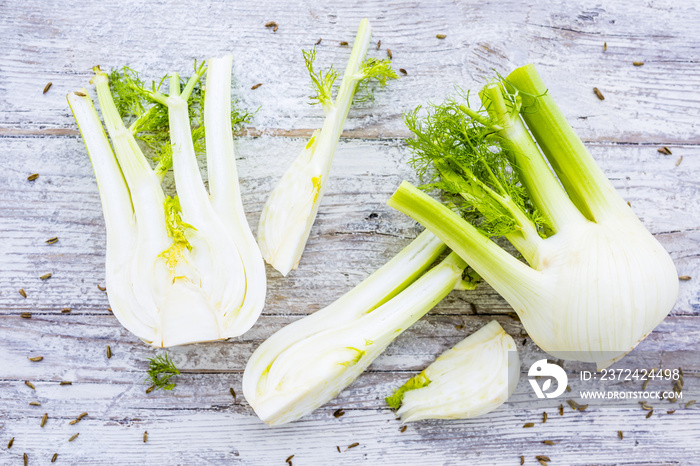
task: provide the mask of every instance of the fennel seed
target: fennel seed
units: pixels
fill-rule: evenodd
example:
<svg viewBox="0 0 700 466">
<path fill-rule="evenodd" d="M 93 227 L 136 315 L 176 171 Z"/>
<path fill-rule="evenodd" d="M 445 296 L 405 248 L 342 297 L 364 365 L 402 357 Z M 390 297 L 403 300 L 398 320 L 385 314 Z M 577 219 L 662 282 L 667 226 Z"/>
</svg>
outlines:
<svg viewBox="0 0 700 466">
<path fill-rule="evenodd" d="M 27 453 L 24 453 L 23 456 L 24 466 L 28 466 L 29 457 L 28 457 Z"/>
<path fill-rule="evenodd" d="M 319 45 L 321 43 L 322 39 L 323 38 L 319 38 L 317 42 L 316 41 L 315 45 Z"/>
<path fill-rule="evenodd" d="M 560 442 L 549 440 L 544 440 L 542 443 L 546 445 L 555 445 L 559 443 Z"/>
<path fill-rule="evenodd" d="M 446 38 L 446 35 L 444 34 L 436 34 L 436 38 L 441 40 Z"/>
<path fill-rule="evenodd" d="M 43 360 L 43 356 L 37 356 L 35 357 L 28 357 L 29 361 L 36 362 L 42 361 Z"/>
<path fill-rule="evenodd" d="M 32 315 L 30 312 L 21 312 L 20 315 L 21 318 L 30 319 Z"/>
<path fill-rule="evenodd" d="M 523 428 L 530 428 L 534 427 L 534 423 L 532 422 L 528 422 L 523 425 Z"/>
<path fill-rule="evenodd" d="M 7 447 L 7 449 L 11 449 L 13 445 L 15 439 L 13 436 L 9 441 Z"/>
<path fill-rule="evenodd" d="M 543 412 L 543 418 L 542 423 L 546 423 L 547 419 L 548 419 L 548 416 L 546 412 Z"/>
<path fill-rule="evenodd" d="M 636 67 L 639 67 L 644 65 L 644 62 L 640 61 L 635 61 L 631 63 Z"/>
<path fill-rule="evenodd" d="M 542 461 L 551 462 L 551 460 L 548 456 L 544 455 L 537 455 L 535 458 L 538 460 Z"/>
<path fill-rule="evenodd" d="M 77 416 L 77 420 L 81 420 L 89 414 L 86 412 L 84 412 L 82 413 L 81 414 Z"/>
<path fill-rule="evenodd" d="M 680 165 L 683 159 L 683 158 L 682 154 L 676 162 L 675 165 L 676 167 Z"/>
<path fill-rule="evenodd" d="M 620 440 L 623 440 L 623 432 L 620 430 L 619 429 L 617 433 Z"/>
<path fill-rule="evenodd" d="M 576 401 L 572 400 L 566 400 L 567 404 L 574 410 L 577 410 L 579 406 L 579 405 Z"/>
<path fill-rule="evenodd" d="M 46 423 L 48 418 L 48 414 L 46 412 L 41 419 L 40 427 L 44 427 Z"/>
<path fill-rule="evenodd" d="M 387 49 L 387 54 L 390 60 L 394 59 L 393 58 L 393 53 L 392 55 L 391 49 Z"/>
<path fill-rule="evenodd" d="M 237 396 L 235 391 L 231 386 L 230 391 L 230 393 L 232 396 L 234 400 L 234 404 L 235 404 L 237 400 Z"/>
<path fill-rule="evenodd" d="M 404 433 L 407 429 L 407 426 L 405 425 L 401 427 L 400 432 L 400 433 Z"/>
<path fill-rule="evenodd" d="M 668 409 L 667 414 L 671 414 L 675 413 L 676 410 L 675 409 L 673 410 L 669 410 Z"/>
<path fill-rule="evenodd" d="M 25 381 L 24 384 L 33 390 L 36 390 L 34 385 L 29 381 Z"/>
<path fill-rule="evenodd" d="M 107 288 L 102 286 L 98 284 L 97 283 L 97 287 L 100 291 L 104 291 L 102 292 L 106 291 Z"/>
<path fill-rule="evenodd" d="M 145 393 L 147 393 L 147 394 L 151 392 L 155 389 L 155 385 L 152 385 L 146 389 Z"/>
<path fill-rule="evenodd" d="M 77 433 L 75 434 L 68 439 L 68 442 L 72 442 L 76 439 L 78 438 L 79 434 L 80 433 Z"/>
<path fill-rule="evenodd" d="M 69 313 L 71 312 L 71 308 L 64 308 L 60 311 L 63 313 Z"/>
<path fill-rule="evenodd" d="M 80 97 L 86 97 L 86 94 L 82 92 L 78 91 L 74 91 L 74 94 Z"/>
<path fill-rule="evenodd" d="M 112 353 L 110 345 L 107 345 L 106 350 L 106 355 L 108 359 L 111 359 L 112 355 Z"/>
<path fill-rule="evenodd" d="M 46 94 L 52 86 L 52 82 L 48 82 L 45 86 L 42 92 L 42 94 Z"/>
<path fill-rule="evenodd" d="M 351 444 L 347 447 L 348 450 L 352 448 L 354 448 L 360 445 L 359 442 L 355 442 Z"/>
<path fill-rule="evenodd" d="M 540 464 L 540 465 L 544 466 L 548 466 L 548 463 L 546 461 L 542 460 L 538 460 L 538 461 Z"/>
<path fill-rule="evenodd" d="M 405 69 L 401 68 L 399 70 L 402 74 L 407 75 L 407 71 Z"/>
<path fill-rule="evenodd" d="M 262 87 L 262 83 L 258 83 L 254 85 L 251 88 L 251 90 L 254 90 L 260 87 L 261 85 Z"/>
<path fill-rule="evenodd" d="M 559 415 L 562 416 L 564 415 L 564 408 L 563 404 L 560 404 L 559 407 Z"/>
<path fill-rule="evenodd" d="M 347 41 L 340 41 L 340 46 L 347 46 L 349 45 Z"/>
<path fill-rule="evenodd" d="M 381 46 L 381 40 L 378 40 L 376 48 L 376 50 L 379 50 Z"/>
<path fill-rule="evenodd" d="M 51 459 L 51 463 L 54 463 L 56 461 L 58 457 L 58 453 L 54 453 Z"/>
<path fill-rule="evenodd" d="M 265 24 L 266 29 L 267 28 L 273 27 L 278 24 L 274 21 L 270 21 Z"/>
<path fill-rule="evenodd" d="M 646 379 L 643 384 L 642 389 L 642 390 L 646 390 L 648 386 L 649 380 L 651 379 Z"/>
<path fill-rule="evenodd" d="M 56 244 L 54 243 L 58 242 L 58 237 L 54 237 L 47 239 L 45 242 L 48 244 Z"/>
<path fill-rule="evenodd" d="M 39 278 L 42 280 L 46 280 L 52 277 L 52 273 L 47 273 L 42 275 Z"/>
<path fill-rule="evenodd" d="M 334 417 L 337 418 L 338 418 L 344 415 L 345 413 L 345 411 L 341 408 L 342 409 L 337 409 L 333 414 Z"/>
<path fill-rule="evenodd" d="M 336 446 L 336 448 L 339 454 L 340 452 L 341 454 L 341 450 L 339 446 Z"/>
<path fill-rule="evenodd" d="M 74 425 L 78 423 L 79 422 L 81 422 L 77 419 L 74 419 L 69 422 L 69 425 Z"/>
<path fill-rule="evenodd" d="M 571 387 L 567 384 L 566 389 L 567 392 L 571 392 L 572 391 Z"/>
<path fill-rule="evenodd" d="M 653 414 L 654 410 L 652 410 L 654 409 L 650 410 L 646 416 L 646 419 L 649 419 Z"/>
<path fill-rule="evenodd" d="M 696 400 L 690 400 L 685 404 L 685 408 L 688 408 L 696 404 Z"/>
<path fill-rule="evenodd" d="M 607 51 L 607 42 L 604 42 L 603 47 L 603 52 Z"/>
<path fill-rule="evenodd" d="M 38 172 L 33 174 L 30 174 L 27 178 L 28 181 L 32 181 L 36 180 L 39 176 Z"/>
<path fill-rule="evenodd" d="M 641 408 L 648 411 L 653 409 L 654 408 L 650 405 L 649 405 L 644 401 L 638 403 L 643 407 Z"/>
<path fill-rule="evenodd" d="M 21 296 L 25 298 L 27 298 L 27 294 L 25 290 L 21 288 L 18 291 Z"/>
<path fill-rule="evenodd" d="M 593 87 L 593 91 L 599 100 L 604 100 L 605 98 L 601 91 L 596 87 Z"/>
<path fill-rule="evenodd" d="M 691 280 L 691 276 L 686 275 L 678 276 L 679 280 L 686 281 Z"/>
<path fill-rule="evenodd" d="M 28 403 L 30 404 L 28 405 L 35 406 L 41 406 L 41 403 L 37 401 L 33 401 Z"/>
<path fill-rule="evenodd" d="M 584 405 L 579 405 L 577 409 L 580 411 L 582 411 L 586 410 L 589 406 L 588 404 Z"/>
<path fill-rule="evenodd" d="M 295 455 L 293 454 L 286 458 L 285 462 L 290 463 L 291 463 L 291 461 L 294 457 Z"/>
<path fill-rule="evenodd" d="M 671 150 L 668 147 L 664 146 L 661 148 L 657 149 L 657 153 L 658 152 L 665 155 L 672 155 L 672 154 Z"/>
<path fill-rule="evenodd" d="M 525 460 L 524 456 L 522 454 L 520 457 L 520 465 L 522 466 L 524 464 Z"/>
<path fill-rule="evenodd" d="M 143 438 L 143 443 L 147 443 L 148 439 L 148 432 L 146 431 L 144 431 Z"/>
<path fill-rule="evenodd" d="M 58 384 L 62 386 L 65 385 L 72 385 L 72 382 L 70 381 L 62 381 Z"/>
</svg>

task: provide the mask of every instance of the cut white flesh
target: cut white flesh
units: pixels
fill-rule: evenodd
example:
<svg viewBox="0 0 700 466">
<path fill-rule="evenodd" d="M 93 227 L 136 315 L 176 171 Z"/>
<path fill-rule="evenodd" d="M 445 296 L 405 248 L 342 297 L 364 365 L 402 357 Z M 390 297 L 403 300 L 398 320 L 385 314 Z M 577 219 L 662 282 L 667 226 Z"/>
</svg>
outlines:
<svg viewBox="0 0 700 466">
<path fill-rule="evenodd" d="M 391 402 L 401 405 L 397 412 L 403 422 L 409 422 L 427 419 L 460 419 L 476 417 L 493 411 L 505 402 L 515 390 L 520 377 L 519 359 L 515 343 L 499 324 L 494 320 L 446 351 L 417 376 L 411 379 L 397 391 L 397 395 Z"/>
<path fill-rule="evenodd" d="M 170 96 L 154 93 L 155 98 L 168 107 L 174 171 L 179 200 L 166 199 L 160 185 L 160 178 L 150 167 L 133 136 L 122 121 L 110 92 L 107 74 L 97 69 L 92 81 L 96 88 L 105 124 L 114 148 L 113 152 L 98 116 L 86 91 L 68 94 L 67 99 L 81 132 L 94 169 L 102 201 L 107 233 L 106 280 L 112 310 L 122 325 L 144 341 L 156 347 L 162 347 L 224 339 L 240 335 L 249 329 L 257 319 L 263 307 L 266 284 L 264 265 L 242 209 L 233 149 L 230 113 L 230 84 L 231 56 L 212 60 L 205 97 L 207 155 L 212 194 L 207 193 L 199 173 L 192 140 L 186 98 L 205 69 L 201 68 L 181 93 L 179 77 L 172 74 Z M 173 227 L 180 236 L 173 238 Z"/>
<path fill-rule="evenodd" d="M 392 260 L 331 305 L 280 330 L 258 347 L 247 364 L 243 379 L 243 392 L 247 400 L 261 419 L 271 425 L 288 423 L 308 414 L 333 398 L 363 372 L 372 361 L 401 333 L 426 313 L 454 288 L 461 284 L 462 273 L 466 265 L 454 253 L 421 277 L 417 278 L 444 251 L 444 246 L 429 233 L 424 232 Z"/>
</svg>

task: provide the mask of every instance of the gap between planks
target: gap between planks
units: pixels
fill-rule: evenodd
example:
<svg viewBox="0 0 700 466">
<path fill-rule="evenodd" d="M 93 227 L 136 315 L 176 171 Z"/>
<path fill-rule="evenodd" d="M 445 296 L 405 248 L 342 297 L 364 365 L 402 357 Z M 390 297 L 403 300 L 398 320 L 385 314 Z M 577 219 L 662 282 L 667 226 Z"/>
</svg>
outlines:
<svg viewBox="0 0 700 466">
<path fill-rule="evenodd" d="M 0 127 L 0 138 L 12 138 L 75 137 L 81 134 L 77 129 L 65 128 L 27 129 L 22 128 Z M 243 137 L 258 138 L 263 136 L 287 138 L 310 138 L 316 129 L 312 128 L 287 129 L 277 128 L 261 129 L 253 127 L 234 132 L 234 137 Z M 355 130 L 346 130 L 342 132 L 341 139 L 377 140 L 385 140 L 406 139 L 412 136 L 411 131 L 385 131 L 380 127 L 371 127 Z M 593 140 L 583 140 L 584 144 L 589 145 L 647 146 L 652 147 L 667 145 L 672 145 L 676 147 L 691 147 L 700 146 L 700 137 L 690 140 L 676 141 L 672 139 L 664 141 L 637 141 L 633 140 L 623 141 L 604 138 Z"/>
</svg>

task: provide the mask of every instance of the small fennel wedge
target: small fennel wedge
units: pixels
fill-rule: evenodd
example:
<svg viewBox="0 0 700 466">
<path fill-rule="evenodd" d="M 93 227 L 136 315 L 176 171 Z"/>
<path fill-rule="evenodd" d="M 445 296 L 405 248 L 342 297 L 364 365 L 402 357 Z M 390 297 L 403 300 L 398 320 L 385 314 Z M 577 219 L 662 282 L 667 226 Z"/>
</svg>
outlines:
<svg viewBox="0 0 700 466">
<path fill-rule="evenodd" d="M 332 304 L 281 329 L 260 345 L 248 361 L 243 378 L 243 392 L 247 400 L 261 419 L 272 426 L 294 421 L 310 413 L 333 398 L 361 374 L 369 365 L 395 338 L 429 311 L 454 288 L 465 286 L 462 277 L 466 264 L 453 252 L 440 263 L 421 276 L 422 272 L 444 251 L 444 245 L 428 232 L 424 232 L 394 258 Z"/>
<path fill-rule="evenodd" d="M 409 422 L 427 419 L 460 419 L 476 417 L 493 411 L 505 402 L 514 392 L 520 377 L 519 359 L 515 343 L 499 324 L 494 320 L 463 340 L 440 356 L 421 373 L 410 379 L 391 396 L 385 399 L 388 404 L 395 409 L 403 422 Z"/>
<path fill-rule="evenodd" d="M 161 187 L 162 176 L 167 167 L 151 168 L 133 134 L 146 125 L 143 119 L 165 117 L 163 112 L 146 111 L 127 129 L 110 90 L 108 74 L 96 67 L 91 83 L 95 85 L 106 129 L 112 142 L 112 147 L 87 91 L 68 94 L 67 99 L 80 130 L 93 166 L 102 203 L 107 232 L 106 281 L 112 310 L 122 325 L 148 344 L 161 347 L 224 339 L 240 335 L 249 329 L 257 319 L 264 304 L 266 281 L 263 261 L 245 217 L 240 197 L 233 147 L 230 97 L 232 57 L 210 59 L 208 70 L 201 64 L 182 88 L 178 74 L 170 75 L 168 95 L 162 94 L 154 85 L 152 89 L 139 88 L 132 83 L 133 91 L 166 108 L 173 170 L 178 196 L 171 198 L 165 196 Z M 207 76 L 204 110 L 205 133 L 210 193 L 206 191 L 199 172 L 188 111 L 188 99 L 205 71 Z"/>
<path fill-rule="evenodd" d="M 388 204 L 410 216 L 437 235 L 510 303 L 535 343 L 556 358 L 597 363 L 601 369 L 627 354 L 665 318 L 675 303 L 678 291 L 677 271 L 669 255 L 644 226 L 606 178 L 551 98 L 534 67 L 530 64 L 487 86 L 479 93 L 483 107 L 476 112 L 455 99 L 431 107 L 426 118 L 418 119 L 418 110 L 407 114 L 405 121 L 416 136 L 408 142 L 413 154 L 412 162 L 424 179 L 431 176 L 428 186 L 442 190 L 460 213 L 444 205 L 404 181 Z M 529 264 L 521 262 L 491 241 L 491 236 L 505 236 Z M 539 148 L 544 152 L 558 178 L 549 167 Z"/>
<path fill-rule="evenodd" d="M 316 130 L 302 151 L 277 184 L 264 205 L 259 224 L 258 237 L 261 252 L 265 260 L 284 276 L 297 267 L 306 244 L 327 184 L 332 162 L 343 127 L 354 98 L 359 88 L 367 85 L 368 81 L 374 78 L 383 86 L 387 80 L 397 78 L 388 61 L 371 58 L 365 60 L 371 37 L 371 27 L 367 19 L 362 19 L 343 78 L 335 99 L 332 98 L 332 88 L 339 74 L 331 67 L 326 73 L 314 71 L 315 50 L 303 53 L 316 95 L 312 99 L 321 104 L 325 114 L 324 124 L 320 130 Z"/>
</svg>

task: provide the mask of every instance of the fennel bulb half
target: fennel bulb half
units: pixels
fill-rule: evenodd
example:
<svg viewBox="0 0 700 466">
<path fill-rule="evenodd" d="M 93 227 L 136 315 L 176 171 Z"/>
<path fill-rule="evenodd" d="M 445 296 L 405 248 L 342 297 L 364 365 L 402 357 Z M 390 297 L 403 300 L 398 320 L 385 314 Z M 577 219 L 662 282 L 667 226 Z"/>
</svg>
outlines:
<svg viewBox="0 0 700 466">
<path fill-rule="evenodd" d="M 169 95 L 130 84 L 135 95 L 147 97 L 168 110 L 159 115 L 168 122 L 163 131 L 169 131 L 171 155 L 178 197 L 166 197 L 161 187 L 161 177 L 167 167 L 159 172 L 151 168 L 134 137 L 135 129 L 157 116 L 155 111 L 144 112 L 128 129 L 123 122 L 110 89 L 108 75 L 97 67 L 91 82 L 95 85 L 105 125 L 112 142 L 111 146 L 87 91 L 68 94 L 67 99 L 80 130 L 93 166 L 102 203 L 107 233 L 106 278 L 109 300 L 114 314 L 124 326 L 142 340 L 158 348 L 234 337 L 247 331 L 257 319 L 263 307 L 266 288 L 264 264 L 244 214 L 239 189 L 233 148 L 230 93 L 232 56 L 210 59 L 204 101 L 204 121 L 210 192 L 205 189 L 196 160 L 188 109 L 188 99 L 206 68 L 199 66 L 182 90 L 179 75 L 170 75 Z"/>
</svg>

